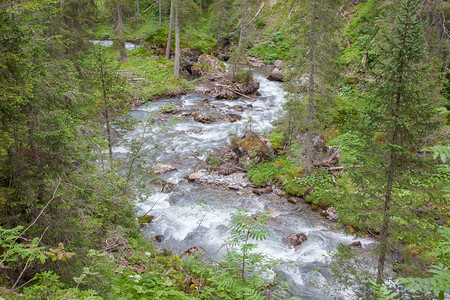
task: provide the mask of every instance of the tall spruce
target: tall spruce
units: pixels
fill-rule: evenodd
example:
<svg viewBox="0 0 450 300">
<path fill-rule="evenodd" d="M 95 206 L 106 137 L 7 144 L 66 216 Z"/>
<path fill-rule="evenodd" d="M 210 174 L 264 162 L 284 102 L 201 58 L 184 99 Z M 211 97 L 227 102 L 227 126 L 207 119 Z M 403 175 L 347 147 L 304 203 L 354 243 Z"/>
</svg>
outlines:
<svg viewBox="0 0 450 300">
<path fill-rule="evenodd" d="M 305 172 L 310 175 L 317 155 L 313 143 L 314 134 L 319 132 L 326 114 L 325 105 L 329 111 L 334 95 L 333 84 L 339 73 L 338 64 L 336 63 L 339 52 L 338 43 L 338 10 L 339 0 L 328 0 L 326 1 L 310 1 L 302 2 L 301 7 L 297 1 L 292 5 L 297 6 L 292 22 L 292 34 L 296 36 L 300 42 L 294 45 L 290 67 L 291 71 L 288 75 L 288 89 L 291 93 L 286 108 L 288 115 L 285 121 L 287 129 L 286 139 L 289 140 L 301 133 L 305 133 L 302 138 L 305 151 Z"/>
<path fill-rule="evenodd" d="M 382 283 L 384 278 L 386 256 L 395 241 L 390 235 L 394 225 L 406 227 L 408 221 L 400 214 L 410 212 L 413 206 L 423 206 L 430 199 L 426 196 L 416 197 L 422 189 L 414 189 L 415 196 L 413 200 L 405 191 L 414 187 L 408 179 L 425 175 L 417 171 L 424 168 L 426 161 L 418 155 L 420 148 L 424 146 L 425 136 L 439 125 L 434 115 L 435 99 L 439 99 L 433 84 L 434 80 L 425 52 L 424 34 L 423 27 L 418 17 L 422 1 L 418 0 L 405 0 L 400 3 L 394 22 L 387 18 L 381 22 L 385 26 L 378 41 L 379 49 L 379 60 L 373 71 L 374 81 L 368 85 L 368 91 L 365 95 L 366 107 L 358 120 L 357 129 L 360 145 L 354 145 L 359 148 L 361 168 L 353 170 L 353 177 L 365 200 L 359 199 L 367 203 L 373 198 L 372 208 L 378 206 L 381 217 L 379 228 L 379 239 L 377 273 L 377 283 Z"/>
</svg>

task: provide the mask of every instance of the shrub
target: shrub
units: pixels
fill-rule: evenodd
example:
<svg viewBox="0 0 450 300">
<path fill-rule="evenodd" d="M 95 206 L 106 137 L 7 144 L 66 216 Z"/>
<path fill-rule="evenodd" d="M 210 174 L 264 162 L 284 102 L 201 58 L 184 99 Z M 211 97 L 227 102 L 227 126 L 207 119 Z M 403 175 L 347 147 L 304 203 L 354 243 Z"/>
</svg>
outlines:
<svg viewBox="0 0 450 300">
<path fill-rule="evenodd" d="M 250 84 L 248 83 L 253 80 L 253 73 L 249 70 L 240 70 L 242 71 L 238 71 L 235 75 L 235 80 L 240 83 L 246 85 Z"/>
</svg>

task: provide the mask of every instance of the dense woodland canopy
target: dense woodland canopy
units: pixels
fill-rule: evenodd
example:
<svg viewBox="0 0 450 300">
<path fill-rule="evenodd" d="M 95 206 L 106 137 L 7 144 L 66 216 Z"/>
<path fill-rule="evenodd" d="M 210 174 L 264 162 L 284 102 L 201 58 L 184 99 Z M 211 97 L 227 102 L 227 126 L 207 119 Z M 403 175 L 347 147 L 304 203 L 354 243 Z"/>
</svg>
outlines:
<svg viewBox="0 0 450 300">
<path fill-rule="evenodd" d="M 64 299 L 255 299 L 288 298 L 286 292 L 270 295 L 283 284 L 263 280 L 250 271 L 247 260 L 262 264 L 261 256 L 253 256 L 249 237 L 256 240 L 264 238 L 266 215 L 249 218 L 242 212 L 234 213 L 231 245 L 237 249 L 220 267 L 197 260 L 186 260 L 156 248 L 141 235 L 137 219 L 135 205 L 143 183 L 156 176 L 145 170 L 139 158 L 142 143 L 122 139 L 122 134 L 135 125 L 126 113 L 142 103 L 193 91 L 199 81 L 208 80 L 201 69 L 212 67 L 190 63 L 191 58 L 204 53 L 229 62 L 233 84 L 248 86 L 252 81 L 250 60 L 269 67 L 275 63 L 288 100 L 274 130 L 269 136 L 274 151 L 262 160 L 241 167 L 249 170 L 248 176 L 257 187 L 273 182 L 290 195 L 303 198 L 314 207 L 335 207 L 339 215 L 338 226 L 351 234 L 367 235 L 378 241 L 373 255 L 377 262 L 376 271 L 359 269 L 358 256 L 352 248 L 342 245 L 332 261 L 337 283 L 350 286 L 361 299 L 444 299 L 450 288 L 449 120 L 450 6 L 445 0 L 324 0 L 320 1 L 232 0 L 4 0 L 0 4 L 0 263 L 1 293 L 3 298 Z M 327 154 L 314 143 L 319 135 L 330 149 L 339 149 L 340 160 L 327 165 Z M 387 256 L 393 253 L 400 257 L 392 267 L 396 272 L 386 273 Z M 115 155 L 114 147 L 125 143 L 133 150 L 126 156 Z M 113 40 L 113 47 L 102 47 L 91 41 Z M 165 128 L 168 123 L 152 121 L 149 126 Z M 128 41 L 143 46 L 131 50 L 125 49 Z"/>
</svg>

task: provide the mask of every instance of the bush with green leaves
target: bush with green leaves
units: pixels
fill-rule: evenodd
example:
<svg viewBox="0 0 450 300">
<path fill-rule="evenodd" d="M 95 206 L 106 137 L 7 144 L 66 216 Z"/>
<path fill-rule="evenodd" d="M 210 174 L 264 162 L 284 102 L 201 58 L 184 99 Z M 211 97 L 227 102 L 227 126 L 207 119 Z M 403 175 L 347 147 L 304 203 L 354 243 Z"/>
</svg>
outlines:
<svg viewBox="0 0 450 300">
<path fill-rule="evenodd" d="M 244 69 L 239 71 L 235 74 L 235 80 L 239 83 L 240 83 L 244 85 L 248 85 L 253 79 L 253 71 Z"/>
</svg>

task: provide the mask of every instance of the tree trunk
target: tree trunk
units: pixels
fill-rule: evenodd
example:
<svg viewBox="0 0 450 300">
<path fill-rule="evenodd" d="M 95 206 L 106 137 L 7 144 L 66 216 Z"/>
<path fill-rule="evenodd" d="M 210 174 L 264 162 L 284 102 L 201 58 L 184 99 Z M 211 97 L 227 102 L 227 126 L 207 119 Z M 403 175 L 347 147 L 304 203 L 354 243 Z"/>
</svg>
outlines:
<svg viewBox="0 0 450 300">
<path fill-rule="evenodd" d="M 175 8 L 175 51 L 174 72 L 174 78 L 179 78 L 180 76 L 180 38 L 179 17 L 179 2 L 177 1 Z"/>
<path fill-rule="evenodd" d="M 170 15 L 168 39 L 167 44 L 165 57 L 168 61 L 170 58 L 170 52 L 172 38 L 172 34 L 174 17 L 174 0 L 171 1 L 170 10 Z"/>
<path fill-rule="evenodd" d="M 162 25 L 162 11 L 161 4 L 161 0 L 158 0 L 159 14 L 159 29 L 161 29 Z"/>
<path fill-rule="evenodd" d="M 243 28 L 243 24 L 242 22 L 240 28 L 240 32 L 239 39 L 238 48 L 241 48 L 242 44 Z"/>
<path fill-rule="evenodd" d="M 116 30 L 115 30 L 118 43 L 118 45 L 120 53 L 120 59 L 121 61 L 125 61 L 128 59 L 126 51 L 125 44 L 123 36 L 123 27 L 122 10 L 121 10 L 119 2 L 117 3 L 116 12 L 117 16 L 116 25 Z"/>
<path fill-rule="evenodd" d="M 305 171 L 307 174 L 311 174 L 313 165 L 314 155 L 313 134 L 315 114 L 315 76 L 316 70 L 315 66 L 316 62 L 315 52 L 316 48 L 316 34 L 315 30 L 316 14 L 316 9 L 315 5 L 313 5 L 311 17 L 310 44 L 310 55 L 309 59 L 310 67 L 308 87 L 308 103 L 307 132 L 305 140 Z"/>
<path fill-rule="evenodd" d="M 139 0 L 136 0 L 137 10 L 137 25 L 138 31 L 139 41 L 141 38 L 140 32 L 139 17 L 140 13 L 139 8 L 140 4 Z"/>
<path fill-rule="evenodd" d="M 389 216 L 390 204 L 392 200 L 392 190 L 394 179 L 393 173 L 389 169 L 387 176 L 386 194 L 384 198 L 383 215 L 382 227 L 381 227 L 379 243 L 380 244 L 379 248 L 380 252 L 378 259 L 377 272 L 377 278 L 376 280 L 377 284 L 382 284 L 383 282 L 385 261 L 388 248 L 388 240 L 389 220 Z M 392 160 L 391 163 L 392 166 Z"/>
<path fill-rule="evenodd" d="M 112 136 L 110 120 L 109 111 L 109 104 L 107 95 L 106 90 L 106 86 L 104 77 L 104 73 L 103 64 L 101 66 L 101 77 L 102 81 L 103 97 L 105 108 L 104 113 L 105 123 L 107 130 L 108 145 L 109 153 L 109 160 L 110 168 L 113 169 L 113 161 L 112 140 Z"/>
<path fill-rule="evenodd" d="M 218 49 L 220 48 L 220 44 L 221 26 L 221 20 L 222 20 L 221 16 L 222 4 L 222 0 L 218 0 L 218 22 L 217 39 L 217 45 Z"/>
</svg>

